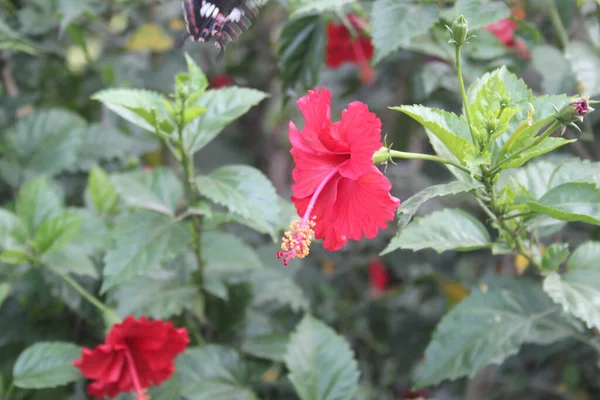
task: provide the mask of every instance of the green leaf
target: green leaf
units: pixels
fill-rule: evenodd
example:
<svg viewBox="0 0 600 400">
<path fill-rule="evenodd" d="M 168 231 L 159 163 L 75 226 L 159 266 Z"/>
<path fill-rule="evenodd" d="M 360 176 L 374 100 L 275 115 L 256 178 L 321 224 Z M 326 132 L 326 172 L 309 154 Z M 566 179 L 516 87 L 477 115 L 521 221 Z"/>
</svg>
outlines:
<svg viewBox="0 0 600 400">
<path fill-rule="evenodd" d="M 163 215 L 148 211 L 140 211 L 123 217 L 116 225 L 113 234 L 115 244 L 105 255 L 104 281 L 101 291 L 105 292 L 109 289 L 133 277 L 142 275 L 149 271 L 157 269 L 162 261 L 173 257 L 187 248 L 190 238 L 190 232 L 184 223 L 175 222 Z"/>
<path fill-rule="evenodd" d="M 416 213 L 421 205 L 432 198 L 451 195 L 474 190 L 484 186 L 478 182 L 453 181 L 453 182 L 431 186 L 419 192 L 408 199 L 402 202 L 397 211 L 399 229 L 405 228 Z"/>
<path fill-rule="evenodd" d="M 68 170 L 77 171 L 87 171 L 102 160 L 122 159 L 129 153 L 136 144 L 133 138 L 124 134 L 118 129 L 100 124 L 92 124 L 88 126 L 75 129 L 72 134 L 78 137 L 80 141 L 76 154 L 76 163 Z"/>
<path fill-rule="evenodd" d="M 253 305 L 256 307 L 263 307 L 275 305 L 282 306 L 288 306 L 292 311 L 297 312 L 301 310 L 308 311 L 310 307 L 309 303 L 301 287 L 296 284 L 293 276 L 272 268 L 264 268 L 252 272 L 249 279 L 252 284 L 253 296 Z"/>
<path fill-rule="evenodd" d="M 188 76 L 187 82 L 191 93 L 197 96 L 205 91 L 208 87 L 209 83 L 207 78 L 204 73 L 190 56 L 189 56 L 188 52 L 184 53 L 186 61 L 188 71 L 187 78 Z"/>
<path fill-rule="evenodd" d="M 59 109 L 50 109 L 36 112 L 18 122 L 14 128 L 6 137 L 6 145 L 10 151 L 5 154 L 6 160 L 21 169 L 20 182 L 41 175 L 52 176 L 71 168 L 74 164 L 81 139 L 78 129 L 86 126 L 85 121 L 77 114 Z"/>
<path fill-rule="evenodd" d="M 567 337 L 572 330 L 568 323 L 561 317 L 559 311 L 537 282 L 521 279 L 508 281 L 502 287 L 494 286 L 484 292 L 474 291 L 446 314 L 439 323 L 426 350 L 423 363 L 417 370 L 417 386 L 434 386 L 446 379 L 454 379 L 464 376 L 472 376 L 482 368 L 489 364 L 499 364 L 512 355 L 516 354 L 524 343 L 549 344 Z"/>
<path fill-rule="evenodd" d="M 195 105 L 205 107 L 207 112 L 190 122 L 184 129 L 184 143 L 189 152 L 193 153 L 204 147 L 218 135 L 224 127 L 244 114 L 251 108 L 259 103 L 269 95 L 265 93 L 254 89 L 234 87 L 229 87 L 215 90 L 209 90 L 200 97 Z"/>
<path fill-rule="evenodd" d="M 570 222 L 575 221 L 579 221 L 597 225 L 600 225 L 600 190 L 594 183 L 566 183 L 555 187 L 550 190 L 536 202 L 532 201 L 526 204 L 532 211 L 547 215 L 556 219 Z"/>
<path fill-rule="evenodd" d="M 242 361 L 238 353 L 233 349 L 217 345 L 208 345 L 201 348 L 188 348 L 176 361 L 177 370 L 181 378 L 181 395 L 185 396 L 187 400 L 209 400 L 220 399 L 243 400 L 258 400 L 258 398 L 250 388 L 247 378 L 246 366 Z"/>
<path fill-rule="evenodd" d="M 597 301 L 600 295 L 600 266 L 598 262 L 600 255 L 600 243 L 589 241 L 579 246 L 569 259 L 567 272 L 562 276 L 555 272 L 548 274 L 543 283 L 543 288 L 554 301 L 561 306 L 565 312 L 571 314 L 584 321 L 590 329 L 600 329 L 600 308 Z"/>
<path fill-rule="evenodd" d="M 470 140 L 470 133 L 468 125 L 466 121 L 454 114 L 437 109 L 428 108 L 428 107 L 418 105 L 414 106 L 389 107 L 392 109 L 403 112 L 414 119 L 438 138 L 452 153 L 457 159 L 462 161 L 468 155 L 474 155 L 474 147 Z"/>
<path fill-rule="evenodd" d="M 526 105 L 527 101 L 531 100 L 533 96 L 531 91 L 527 86 L 523 80 L 508 70 L 505 65 L 493 71 L 486 73 L 472 83 L 468 89 L 467 94 L 467 100 L 468 104 L 474 103 L 477 95 L 487 83 L 491 79 L 495 77 L 500 79 L 506 90 L 511 95 L 511 104 L 522 106 Z"/>
<path fill-rule="evenodd" d="M 352 2 L 352 0 L 289 0 L 288 6 L 291 12 L 290 19 L 299 15 L 304 14 L 311 12 L 320 13 L 326 11 L 330 9 L 336 9 L 342 7 L 346 4 Z"/>
<path fill-rule="evenodd" d="M 69 244 L 57 250 L 43 254 L 41 258 L 42 264 L 50 266 L 53 269 L 62 273 L 72 273 L 84 276 L 88 276 L 97 279 L 98 277 L 98 272 L 91 261 L 80 247 Z"/>
<path fill-rule="evenodd" d="M 168 100 L 163 96 L 158 93 L 146 90 L 132 89 L 106 89 L 93 94 L 92 99 L 102 102 L 104 105 L 127 121 L 141 128 L 153 133 L 156 131 L 155 126 L 155 119 L 152 110 L 156 111 L 156 121 L 160 129 L 169 135 L 173 130 L 174 126 L 168 114 L 165 104 Z"/>
<path fill-rule="evenodd" d="M 226 279 L 245 274 L 251 270 L 265 268 L 255 251 L 236 236 L 228 233 L 215 231 L 217 232 L 208 232 L 202 235 L 202 241 L 203 255 L 205 263 L 205 274 L 209 277 L 220 279 Z"/>
<path fill-rule="evenodd" d="M 357 392 L 358 386 L 359 372 L 355 356 L 347 341 L 322 322 L 307 314 L 299 324 L 290 338 L 285 357 L 285 363 L 289 372 L 288 376 L 301 400 L 351 400 Z"/>
<path fill-rule="evenodd" d="M 325 24 L 323 18 L 319 14 L 305 16 L 287 21 L 281 31 L 278 50 L 278 65 L 280 72 L 282 92 L 296 88 L 302 93 L 317 86 L 319 74 L 322 67 L 325 48 Z"/>
<path fill-rule="evenodd" d="M 255 357 L 280 362 L 284 361 L 284 356 L 286 352 L 289 340 L 288 336 L 282 334 L 274 333 L 246 338 L 242 343 L 241 347 L 242 351 Z"/>
<path fill-rule="evenodd" d="M 154 168 L 151 172 L 137 171 L 139 172 L 118 174 L 111 176 L 111 181 L 114 186 L 116 191 L 128 205 L 136 208 L 150 210 L 164 214 L 168 216 L 174 216 L 178 203 L 183 197 L 183 187 L 181 182 L 169 168 Z"/>
<path fill-rule="evenodd" d="M 21 219 L 11 212 L 0 208 L 0 250 L 5 250 L 20 247 L 25 244 L 27 237 L 27 230 Z"/>
<path fill-rule="evenodd" d="M 576 141 L 576 139 L 569 140 L 561 138 L 555 137 L 548 137 L 535 146 L 531 148 L 520 153 L 515 159 L 505 163 L 501 167 L 502 169 L 506 169 L 518 167 L 524 165 L 528 161 L 534 158 L 552 151 L 557 148 Z M 514 152 L 518 151 L 516 148 Z"/>
<path fill-rule="evenodd" d="M 38 252 L 42 254 L 58 250 L 76 236 L 82 223 L 81 217 L 74 213 L 66 212 L 59 216 L 45 219 L 39 226 L 34 235 L 34 245 Z"/>
<path fill-rule="evenodd" d="M 581 95 L 588 96 L 596 95 L 600 94 L 600 51 L 587 43 L 575 40 L 570 42 L 565 50 L 567 59 L 569 60 L 579 83 L 583 89 Z"/>
<path fill-rule="evenodd" d="M 564 183 L 581 182 L 585 182 L 594 183 L 598 186 L 600 186 L 600 162 L 592 162 L 588 160 L 574 159 L 570 159 L 557 166 L 550 177 L 548 187 L 551 188 L 558 186 Z"/>
<path fill-rule="evenodd" d="M 117 200 L 117 194 L 114 187 L 110 181 L 108 176 L 104 170 L 101 167 L 95 166 L 91 168 L 88 179 L 87 193 L 95 209 L 101 214 L 110 213 L 115 207 Z"/>
<path fill-rule="evenodd" d="M 217 169 L 206 176 L 197 176 L 196 181 L 200 194 L 214 202 L 225 207 L 231 212 L 237 214 L 243 218 L 242 222 L 262 233 L 268 234 L 277 241 L 280 208 L 276 191 L 269 179 L 257 169 L 244 165 L 229 165 Z"/>
<path fill-rule="evenodd" d="M 438 19 L 438 7 L 433 4 L 426 4 L 409 0 L 376 0 L 373 6 L 372 19 L 372 27 L 373 43 L 375 47 L 375 62 L 379 62 L 385 57 L 402 46 L 408 45 L 413 37 L 427 33 Z"/>
<path fill-rule="evenodd" d="M 559 94 L 567 92 L 572 92 L 576 82 L 571 66 L 564 53 L 556 47 L 549 45 L 542 45 L 534 47 L 531 53 L 532 64 L 536 70 L 541 76 L 543 92 L 549 94 Z"/>
<path fill-rule="evenodd" d="M 12 286 L 10 283 L 0 283 L 0 308 L 5 299 L 7 299 L 11 292 Z"/>
<path fill-rule="evenodd" d="M 561 263 L 567 259 L 569 255 L 569 247 L 567 243 L 554 243 L 547 248 L 544 253 L 542 257 L 542 269 L 553 271 L 558 269 Z"/>
<path fill-rule="evenodd" d="M 79 378 L 80 375 L 78 371 L 72 364 L 73 361 L 81 356 L 81 348 L 70 343 L 56 342 L 39 342 L 24 350 L 19 356 L 13 368 L 13 382 L 16 387 L 30 389 L 36 389 L 54 387 L 67 384 Z"/>
<path fill-rule="evenodd" d="M 463 15 L 467 21 L 469 29 L 471 30 L 487 26 L 488 25 L 510 16 L 510 9 L 505 3 L 486 0 L 457 0 L 452 13 L 452 20 L 458 16 Z"/>
<path fill-rule="evenodd" d="M 53 186 L 51 187 L 46 177 L 40 177 L 30 181 L 22 186 L 16 201 L 16 212 L 19 217 L 24 223 L 29 233 L 34 233 L 38 227 L 45 219 L 54 217 L 62 213 L 63 203 L 62 199 Z"/>
<path fill-rule="evenodd" d="M 414 220 L 395 237 L 381 254 L 386 254 L 397 249 L 409 249 L 415 251 L 431 248 L 440 253 L 449 250 L 466 251 L 484 248 L 491 246 L 490 237 L 485 227 L 474 217 L 458 209 L 444 209 Z"/>
</svg>

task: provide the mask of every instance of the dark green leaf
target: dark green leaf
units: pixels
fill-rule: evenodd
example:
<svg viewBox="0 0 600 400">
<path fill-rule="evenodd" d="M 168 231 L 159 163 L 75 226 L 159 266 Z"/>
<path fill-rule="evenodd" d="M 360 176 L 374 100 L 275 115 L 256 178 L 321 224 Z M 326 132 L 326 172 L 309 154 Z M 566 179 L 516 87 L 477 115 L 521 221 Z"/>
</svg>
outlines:
<svg viewBox="0 0 600 400">
<path fill-rule="evenodd" d="M 78 371 L 72 364 L 73 361 L 81 356 L 81 348 L 70 343 L 56 342 L 39 342 L 24 350 L 19 356 L 14 366 L 13 371 L 14 385 L 21 388 L 36 389 L 54 387 L 66 384 L 75 380 L 81 376 Z"/>
<path fill-rule="evenodd" d="M 223 232 L 208 232 L 202 236 L 203 255 L 205 262 L 205 274 L 217 279 L 226 279 L 245 274 L 251 270 L 263 268 L 264 266 L 255 251 L 236 236 Z"/>
<path fill-rule="evenodd" d="M 69 170 L 80 170 L 87 171 L 100 161 L 118 158 L 122 159 L 130 152 L 135 143 L 131 137 L 127 136 L 117 129 L 113 127 L 109 127 L 99 124 L 92 124 L 88 126 L 75 129 L 72 134 L 78 137 L 80 142 L 77 149 L 75 165 Z"/>
<path fill-rule="evenodd" d="M 43 254 L 41 258 L 42 264 L 50 266 L 53 269 L 62 273 L 72 273 L 84 276 L 89 276 L 93 278 L 98 278 L 98 272 L 93 264 L 80 247 L 69 244 L 57 250 Z"/>
<path fill-rule="evenodd" d="M 285 363 L 289 372 L 288 376 L 301 400 L 349 400 L 353 398 L 358 388 L 359 371 L 354 354 L 347 341 L 322 322 L 307 314 L 300 323 L 290 338 L 285 357 Z"/>
<path fill-rule="evenodd" d="M 532 201 L 526 204 L 532 211 L 547 215 L 553 218 L 565 221 L 579 221 L 597 225 L 600 225 L 600 191 L 594 183 L 566 183 L 555 187 L 550 190 L 536 202 Z"/>
<path fill-rule="evenodd" d="M 31 234 L 35 232 L 40 224 L 46 219 L 57 216 L 62 212 L 63 204 L 62 198 L 54 187 L 49 184 L 48 179 L 44 177 L 40 177 L 27 182 L 21 189 L 17 198 L 16 205 L 16 213 L 23 222 Z"/>
<path fill-rule="evenodd" d="M 242 351 L 256 357 L 279 362 L 284 361 L 284 355 L 285 355 L 289 339 L 288 339 L 287 335 L 279 334 L 265 334 L 267 335 L 256 336 L 245 339 L 242 344 Z"/>
</svg>

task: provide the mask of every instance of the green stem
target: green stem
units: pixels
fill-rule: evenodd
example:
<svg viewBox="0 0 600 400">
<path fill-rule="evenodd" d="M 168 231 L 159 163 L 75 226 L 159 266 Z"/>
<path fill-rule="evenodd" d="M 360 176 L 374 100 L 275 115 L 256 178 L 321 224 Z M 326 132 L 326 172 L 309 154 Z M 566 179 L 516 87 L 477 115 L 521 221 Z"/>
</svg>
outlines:
<svg viewBox="0 0 600 400">
<path fill-rule="evenodd" d="M 496 175 L 500 171 L 500 167 L 504 164 L 515 159 L 522 153 L 527 151 L 536 146 L 543 140 L 549 136 L 557 129 L 561 126 L 561 121 L 555 120 L 544 132 L 536 137 L 534 141 L 530 145 L 518 152 L 503 160 L 494 166 L 490 171 L 489 175 L 492 176 Z"/>
<path fill-rule="evenodd" d="M 4 400 L 11 400 L 11 397 L 10 397 L 14 389 L 14 382 L 11 382 L 11 384 L 8 389 L 5 393 L 3 397 Z"/>
<path fill-rule="evenodd" d="M 465 172 L 470 174 L 471 172 L 465 167 L 456 162 L 438 156 L 416 153 L 405 152 L 393 150 L 389 150 L 389 156 L 397 158 L 406 159 L 418 159 L 437 162 L 453 166 Z"/>
<path fill-rule="evenodd" d="M 506 216 L 501 219 L 505 220 L 508 220 L 516 218 L 524 217 L 529 216 L 533 214 L 531 211 L 527 211 L 523 212 L 507 216 Z"/>
<path fill-rule="evenodd" d="M 569 38 L 561 18 L 556 7 L 554 0 L 550 0 L 551 5 L 550 14 L 552 23 L 557 33 L 557 37 L 560 43 L 560 45 L 563 51 L 568 47 Z"/>
<path fill-rule="evenodd" d="M 472 127 L 468 107 L 467 97 L 464 82 L 462 71 L 461 60 L 461 47 L 463 46 L 456 44 L 456 50 L 455 54 L 456 60 L 455 59 L 457 74 L 461 91 L 461 95 L 465 114 L 468 124 L 473 144 L 478 145 Z"/>
</svg>

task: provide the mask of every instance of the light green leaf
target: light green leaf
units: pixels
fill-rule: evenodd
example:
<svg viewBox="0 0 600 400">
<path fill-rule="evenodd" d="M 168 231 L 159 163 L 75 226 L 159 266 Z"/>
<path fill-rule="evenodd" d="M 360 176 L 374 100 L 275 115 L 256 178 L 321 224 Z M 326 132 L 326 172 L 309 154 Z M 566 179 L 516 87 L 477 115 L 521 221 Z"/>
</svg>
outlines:
<svg viewBox="0 0 600 400">
<path fill-rule="evenodd" d="M 174 222 L 164 215 L 148 211 L 141 211 L 125 216 L 119 220 L 113 234 L 115 244 L 105 255 L 104 281 L 101 291 L 105 292 L 109 289 L 133 277 L 145 274 L 147 272 L 158 268 L 161 262 L 174 256 L 186 249 L 190 239 L 190 232 L 186 225 L 182 223 Z"/>
<path fill-rule="evenodd" d="M 579 182 L 585 182 L 594 183 L 598 186 L 600 186 L 600 162 L 592 162 L 588 160 L 584 160 L 573 158 L 558 165 L 552 174 L 549 180 L 549 189 L 560 185 L 564 183 Z"/>
<path fill-rule="evenodd" d="M 272 268 L 265 268 L 251 272 L 249 279 L 252 284 L 253 298 L 253 305 L 257 307 L 263 307 L 275 305 L 282 306 L 288 306 L 292 311 L 297 312 L 301 310 L 308 311 L 310 307 L 309 303 L 301 287 L 295 283 L 293 276 Z"/>
<path fill-rule="evenodd" d="M 566 58 L 564 53 L 554 46 L 548 45 L 534 46 L 531 55 L 532 63 L 537 72 L 541 75 L 543 92 L 549 94 L 559 94 L 567 92 L 572 92 L 575 85 L 575 78 L 570 64 Z"/>
<path fill-rule="evenodd" d="M 413 106 L 390 107 L 391 109 L 403 112 L 414 119 L 438 138 L 452 153 L 457 159 L 462 161 L 466 155 L 471 155 L 475 156 L 473 143 L 471 143 L 469 127 L 465 120 L 452 113 L 446 112 L 442 110 L 429 108 L 424 106 L 417 105 Z"/>
<path fill-rule="evenodd" d="M 189 152 L 193 153 L 204 147 L 218 135 L 224 127 L 247 112 L 252 107 L 259 103 L 268 96 L 266 93 L 253 89 L 234 87 L 229 87 L 215 90 L 209 90 L 200 97 L 195 105 L 203 106 L 207 109 L 204 114 L 190 122 L 184 129 L 184 143 Z"/>
<path fill-rule="evenodd" d="M 208 175 L 196 177 L 198 189 L 201 194 L 216 203 L 226 207 L 229 211 L 242 217 L 242 222 L 260 232 L 269 234 L 273 240 L 277 240 L 279 216 L 280 208 L 276 191 L 269 179 L 257 169 L 244 165 L 230 165 L 216 169 Z"/>
<path fill-rule="evenodd" d="M 0 208 L 0 251 L 22 246 L 25 242 L 27 238 L 27 230 L 21 219 L 11 212 Z"/>
<path fill-rule="evenodd" d="M 393 239 L 381 254 L 386 254 L 397 249 L 409 249 L 415 251 L 431 248 L 440 253 L 448 250 L 463 251 L 474 250 L 491 246 L 490 237 L 485 227 L 474 217 L 458 209 L 443 209 L 420 218 L 416 218 Z"/>
<path fill-rule="evenodd" d="M 80 247 L 69 244 L 57 250 L 43 254 L 41 258 L 42 264 L 47 265 L 55 270 L 65 274 L 72 273 L 84 276 L 88 276 L 95 279 L 98 278 L 98 272 L 91 261 Z"/>
<path fill-rule="evenodd" d="M 13 286 L 9 283 L 4 282 L 6 283 L 0 283 L 0 308 L 1 306 L 4 301 L 10 294 L 12 287 Z"/>
<path fill-rule="evenodd" d="M 493 71 L 486 73 L 472 83 L 468 89 L 467 96 L 468 105 L 474 103 L 476 97 L 484 85 L 487 85 L 487 81 L 495 77 L 500 79 L 506 90 L 511 95 L 511 105 L 513 104 L 523 106 L 533 97 L 532 93 L 523 80 L 508 70 L 505 65 Z"/>
<path fill-rule="evenodd" d="M 579 221 L 597 225 L 600 225 L 600 190 L 594 183 L 566 183 L 555 187 L 550 190 L 536 202 L 528 202 L 527 205 L 532 211 L 547 215 L 553 218 L 565 221 Z"/>
<path fill-rule="evenodd" d="M 205 262 L 205 271 L 206 275 L 221 279 L 226 279 L 245 274 L 250 271 L 256 269 L 260 269 L 264 267 L 259 257 L 253 249 L 236 236 L 228 233 L 215 231 L 217 232 L 208 232 L 202 235 L 202 241 L 203 255 Z"/>
<path fill-rule="evenodd" d="M 590 329 L 600 329 L 600 263 L 600 243 L 589 241 L 579 246 L 569 259 L 567 272 L 562 276 L 555 272 L 550 273 L 544 280 L 543 288 L 554 301 L 561 306 L 565 312 L 571 314 L 584 321 Z"/>
<path fill-rule="evenodd" d="M 330 9 L 336 9 L 341 7 L 348 3 L 352 3 L 352 0 L 289 0 L 288 6 L 291 12 L 290 19 L 305 13 L 316 12 L 320 13 L 326 11 Z"/>
<path fill-rule="evenodd" d="M 285 357 L 285 363 L 289 372 L 288 376 L 301 400 L 351 400 L 356 393 L 358 386 L 359 372 L 355 356 L 347 341 L 322 322 L 307 314 L 299 324 L 290 338 Z"/>
<path fill-rule="evenodd" d="M 67 384 L 81 377 L 78 371 L 72 364 L 73 361 L 81 356 L 81 348 L 71 343 L 55 342 L 39 342 L 24 350 L 19 356 L 13 368 L 13 373 L 14 385 L 19 388 L 36 389 L 54 387 Z"/>
<path fill-rule="evenodd" d="M 547 248 L 544 252 L 542 259 L 542 269 L 549 270 L 553 271 L 558 269 L 560 265 L 568 258 L 569 254 L 569 247 L 567 243 L 554 243 Z"/>
<path fill-rule="evenodd" d="M 474 291 L 445 315 L 437 326 L 432 338 L 425 352 L 425 359 L 417 371 L 417 386 L 433 386 L 447 379 L 454 379 L 464 376 L 472 376 L 482 368 L 489 364 L 499 364 L 512 355 L 516 354 L 524 343 L 549 344 L 567 337 L 572 330 L 569 324 L 561 317 L 559 309 L 543 291 L 537 282 L 523 279 L 509 281 L 503 287 L 493 286 L 486 292 Z"/>
<path fill-rule="evenodd" d="M 100 101 L 107 107 L 126 120 L 144 129 L 153 133 L 155 132 L 154 116 L 151 110 L 156 110 L 156 115 L 157 123 L 161 130 L 168 134 L 172 132 L 174 128 L 173 122 L 171 121 L 164 103 L 169 101 L 166 98 L 158 93 L 146 90 L 132 89 L 106 89 L 93 94 L 92 99 Z"/>
<path fill-rule="evenodd" d="M 456 194 L 464 192 L 468 192 L 483 187 L 482 183 L 476 182 L 454 181 L 453 182 L 431 186 L 417 193 L 408 199 L 402 202 L 397 211 L 398 221 L 398 225 L 400 229 L 405 228 L 416 213 L 421 205 L 432 198 Z"/>
<path fill-rule="evenodd" d="M 189 88 L 194 95 L 198 95 L 204 92 L 208 87 L 209 83 L 207 78 L 203 71 L 199 67 L 195 62 L 189 55 L 188 53 L 184 53 L 188 72 L 187 77 L 187 81 Z"/>
<path fill-rule="evenodd" d="M 323 54 L 325 50 L 325 22 L 321 15 L 317 14 L 291 19 L 286 22 L 281 31 L 278 49 L 278 65 L 280 72 L 282 91 L 298 88 L 299 91 L 304 92 L 317 86 L 319 74 L 323 64 Z"/>
<path fill-rule="evenodd" d="M 510 16 L 510 9 L 505 3 L 486 0 L 457 0 L 453 10 L 453 18 L 463 15 L 467 21 L 469 29 L 471 30 L 487 26 L 488 24 L 493 23 Z"/>
<path fill-rule="evenodd" d="M 220 399 L 243 400 L 258 400 L 258 398 L 250 388 L 247 378 L 246 366 L 242 361 L 238 353 L 233 349 L 217 345 L 208 345 L 201 348 L 189 348 L 177 359 L 176 364 L 178 373 L 181 377 L 181 395 L 185 396 L 187 400 L 211 400 Z"/>
<path fill-rule="evenodd" d="M 567 59 L 571 64 L 578 81 L 583 89 L 581 95 L 590 96 L 600 94 L 600 51 L 587 43 L 575 40 L 570 42 L 565 50 Z"/>
<path fill-rule="evenodd" d="M 413 37 L 427 33 L 438 19 L 438 7 L 433 4 L 426 4 L 409 0 L 376 0 L 373 6 L 372 19 L 372 25 L 373 43 L 375 47 L 375 62 L 379 62 L 385 57 L 402 46 L 408 45 Z"/>
<path fill-rule="evenodd" d="M 110 181 L 108 176 L 104 170 L 101 167 L 95 166 L 91 168 L 88 179 L 87 193 L 94 207 L 100 214 L 109 213 L 114 209 L 117 201 L 117 194 L 114 187 Z"/>
<path fill-rule="evenodd" d="M 59 216 L 45 219 L 39 226 L 36 231 L 34 237 L 34 245 L 38 252 L 42 254 L 58 250 L 76 236 L 82 223 L 81 217 L 74 213 L 66 212 Z"/>
<path fill-rule="evenodd" d="M 287 335 L 274 333 L 246 338 L 242 343 L 241 348 L 243 352 L 259 358 L 280 362 L 284 361 L 284 356 L 287 349 L 289 339 Z"/>
<path fill-rule="evenodd" d="M 111 180 L 117 192 L 128 205 L 142 209 L 150 210 L 170 216 L 174 216 L 179 201 L 183 196 L 183 187 L 180 181 L 170 169 L 160 167 L 154 169 L 150 172 L 139 171 L 134 173 L 128 173 L 118 174 L 111 176 Z"/>
<path fill-rule="evenodd" d="M 76 171 L 78 170 L 87 171 L 102 160 L 122 159 L 129 153 L 136 144 L 133 138 L 124 134 L 114 127 L 111 127 L 100 124 L 91 124 L 91 125 L 75 129 L 72 134 L 79 138 L 80 142 L 77 149 L 76 156 L 76 161 L 74 165 L 70 170 Z"/>
<path fill-rule="evenodd" d="M 548 137 L 535 146 L 531 148 L 520 153 L 515 159 L 505 163 L 501 167 L 502 169 L 506 169 L 518 167 L 524 165 L 528 161 L 534 158 L 552 151 L 557 148 L 576 141 L 576 139 L 568 140 L 563 138 L 555 137 Z"/>
<path fill-rule="evenodd" d="M 54 217 L 58 215 L 62 212 L 63 204 L 62 198 L 54 187 L 49 184 L 47 178 L 43 177 L 39 177 L 28 182 L 22 186 L 16 201 L 16 212 L 27 228 L 29 233 L 33 234 L 45 219 Z"/>
</svg>

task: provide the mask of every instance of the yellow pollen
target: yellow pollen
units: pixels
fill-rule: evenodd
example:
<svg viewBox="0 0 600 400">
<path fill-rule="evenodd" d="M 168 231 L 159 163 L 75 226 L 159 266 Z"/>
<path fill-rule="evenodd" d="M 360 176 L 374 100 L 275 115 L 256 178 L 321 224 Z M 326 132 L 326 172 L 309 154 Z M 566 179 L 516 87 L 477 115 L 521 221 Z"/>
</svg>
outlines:
<svg viewBox="0 0 600 400">
<path fill-rule="evenodd" d="M 315 233 L 313 228 L 315 227 L 316 223 L 315 221 L 316 217 L 314 217 L 307 221 L 303 228 L 300 220 L 295 220 L 290 223 L 288 231 L 284 233 L 284 237 L 282 238 L 281 249 L 284 253 L 281 254 L 281 257 L 285 256 L 285 263 L 287 263 L 290 259 L 297 258 L 301 259 L 305 257 L 309 254 L 309 248 Z"/>
</svg>

